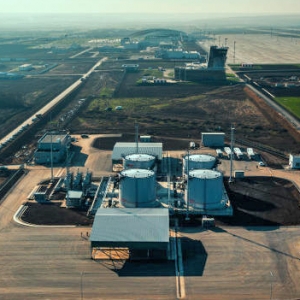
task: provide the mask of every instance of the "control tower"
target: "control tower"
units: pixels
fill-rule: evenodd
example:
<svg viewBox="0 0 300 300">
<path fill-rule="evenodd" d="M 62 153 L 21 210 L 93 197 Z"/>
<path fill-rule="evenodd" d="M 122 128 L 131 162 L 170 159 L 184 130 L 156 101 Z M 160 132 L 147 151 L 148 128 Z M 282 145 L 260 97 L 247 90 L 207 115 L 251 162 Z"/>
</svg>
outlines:
<svg viewBox="0 0 300 300">
<path fill-rule="evenodd" d="M 226 63 L 228 47 L 225 47 L 211 46 L 210 49 L 208 64 L 207 68 L 209 69 L 220 70 L 225 68 L 225 63 Z"/>
</svg>

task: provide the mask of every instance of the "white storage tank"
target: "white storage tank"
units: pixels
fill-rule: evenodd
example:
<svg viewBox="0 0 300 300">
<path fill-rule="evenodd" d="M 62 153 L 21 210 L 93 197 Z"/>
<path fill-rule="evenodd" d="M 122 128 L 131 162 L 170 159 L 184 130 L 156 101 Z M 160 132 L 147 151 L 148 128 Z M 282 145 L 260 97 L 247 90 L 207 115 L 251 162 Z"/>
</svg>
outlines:
<svg viewBox="0 0 300 300">
<path fill-rule="evenodd" d="M 200 209 L 217 209 L 222 207 L 224 205 L 221 203 L 223 196 L 223 177 L 221 173 L 217 171 L 209 170 L 193 170 L 189 172 L 188 185 L 185 197 L 185 201 L 187 204 L 187 199 L 189 199 L 189 206 Z"/>
<path fill-rule="evenodd" d="M 125 208 L 129 208 L 146 207 L 144 208 L 154 207 L 156 204 L 156 181 L 155 172 L 151 170 L 139 169 L 130 169 L 122 171 L 120 174 L 119 195 L 120 202 Z"/>
<path fill-rule="evenodd" d="M 127 155 L 123 160 L 123 165 L 124 169 L 153 169 L 155 164 L 155 160 L 156 160 L 155 156 L 146 154 L 130 154 L 132 155 Z"/>
<path fill-rule="evenodd" d="M 216 162 L 216 158 L 211 155 L 203 154 L 194 154 L 192 155 L 186 155 L 183 160 L 183 170 L 185 174 L 187 173 L 187 169 L 191 170 L 198 169 L 211 169 L 215 166 Z"/>
</svg>

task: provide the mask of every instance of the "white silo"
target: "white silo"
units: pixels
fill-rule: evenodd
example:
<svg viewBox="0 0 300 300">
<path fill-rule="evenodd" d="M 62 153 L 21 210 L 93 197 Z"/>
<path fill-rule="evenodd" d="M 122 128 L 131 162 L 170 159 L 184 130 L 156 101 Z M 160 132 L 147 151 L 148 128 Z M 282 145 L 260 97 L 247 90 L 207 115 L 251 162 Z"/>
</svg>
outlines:
<svg viewBox="0 0 300 300">
<path fill-rule="evenodd" d="M 124 157 L 123 162 L 124 169 L 153 169 L 155 164 L 155 156 L 146 154 L 131 154 Z"/>
<path fill-rule="evenodd" d="M 211 169 L 215 166 L 216 162 L 216 158 L 214 156 L 206 154 L 194 154 L 192 155 L 186 155 L 183 160 L 183 171 L 186 175 L 187 171 L 187 167 L 189 170 L 202 169 Z"/>
<path fill-rule="evenodd" d="M 217 171 L 209 170 L 193 170 L 189 172 L 188 185 L 187 189 L 185 192 L 185 202 L 191 207 L 198 209 L 207 209 L 205 210 L 213 209 L 217 209 L 223 206 L 222 202 L 223 194 L 223 177 L 221 173 Z"/>
<path fill-rule="evenodd" d="M 120 172 L 119 197 L 120 202 L 125 208 L 147 207 L 154 207 L 156 203 L 156 180 L 154 171 L 150 170 L 140 169 L 130 169 Z"/>
</svg>

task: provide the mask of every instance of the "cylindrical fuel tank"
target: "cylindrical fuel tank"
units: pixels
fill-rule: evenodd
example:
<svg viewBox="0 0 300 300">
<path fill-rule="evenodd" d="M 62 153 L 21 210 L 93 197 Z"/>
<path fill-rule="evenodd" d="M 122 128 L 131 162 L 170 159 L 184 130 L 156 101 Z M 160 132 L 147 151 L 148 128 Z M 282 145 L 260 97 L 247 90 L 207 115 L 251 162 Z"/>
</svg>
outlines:
<svg viewBox="0 0 300 300">
<path fill-rule="evenodd" d="M 200 209 L 217 209 L 222 207 L 223 185 L 223 177 L 221 173 L 217 171 L 209 170 L 193 170 L 189 172 L 188 184 L 187 188 L 185 192 L 185 202 L 189 201 L 189 206 Z"/>
<path fill-rule="evenodd" d="M 153 168 L 155 164 L 155 157 L 151 155 L 145 154 L 130 154 L 132 155 L 127 155 L 123 160 L 123 165 L 124 169 L 153 169 Z"/>
<path fill-rule="evenodd" d="M 147 208 L 155 206 L 156 202 L 156 179 L 154 171 L 150 170 L 140 169 L 130 169 L 122 171 L 120 174 L 119 193 L 119 198 L 121 205 L 127 208 L 145 207 Z"/>
<path fill-rule="evenodd" d="M 183 160 L 183 170 L 184 174 L 187 174 L 187 169 L 191 170 L 200 169 L 211 169 L 215 166 L 216 160 L 216 158 L 210 155 L 206 154 L 194 154 L 192 155 L 186 155 Z"/>
</svg>

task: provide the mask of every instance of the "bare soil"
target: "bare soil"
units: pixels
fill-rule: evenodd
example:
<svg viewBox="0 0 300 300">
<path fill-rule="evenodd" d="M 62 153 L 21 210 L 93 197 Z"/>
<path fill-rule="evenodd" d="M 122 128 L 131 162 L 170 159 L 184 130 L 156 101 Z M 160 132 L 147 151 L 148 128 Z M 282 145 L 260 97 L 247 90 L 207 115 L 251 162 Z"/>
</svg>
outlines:
<svg viewBox="0 0 300 300">
<path fill-rule="evenodd" d="M 298 190 L 290 181 L 282 179 L 269 177 L 252 177 L 241 179 L 229 185 L 226 177 L 224 181 L 234 212 L 233 217 L 216 217 L 216 225 L 243 226 L 288 226 L 300 224 L 300 195 Z M 62 208 L 60 202 L 49 204 L 40 204 L 32 202 L 26 203 L 27 209 L 23 215 L 21 220 L 38 225 L 67 225 L 88 226 L 92 225 L 93 220 L 86 217 L 86 211 Z M 201 220 L 196 219 L 193 221 L 200 225 Z"/>
<path fill-rule="evenodd" d="M 69 225 L 84 226 L 88 226 L 92 225 L 93 220 L 86 216 L 86 211 L 82 210 L 69 209 L 61 207 L 61 202 L 57 202 L 46 204 L 41 204 L 33 202 L 27 202 L 25 205 L 28 207 L 25 212 L 22 216 L 22 220 L 26 222 L 38 225 Z"/>
<path fill-rule="evenodd" d="M 229 185 L 228 178 L 224 180 L 227 192 L 234 210 L 234 214 L 232 218 L 228 217 L 216 217 L 217 222 L 224 225 L 243 226 L 279 226 L 300 225 L 300 195 L 298 190 L 290 181 L 283 179 L 268 177 L 252 177 L 241 179 Z"/>
</svg>

